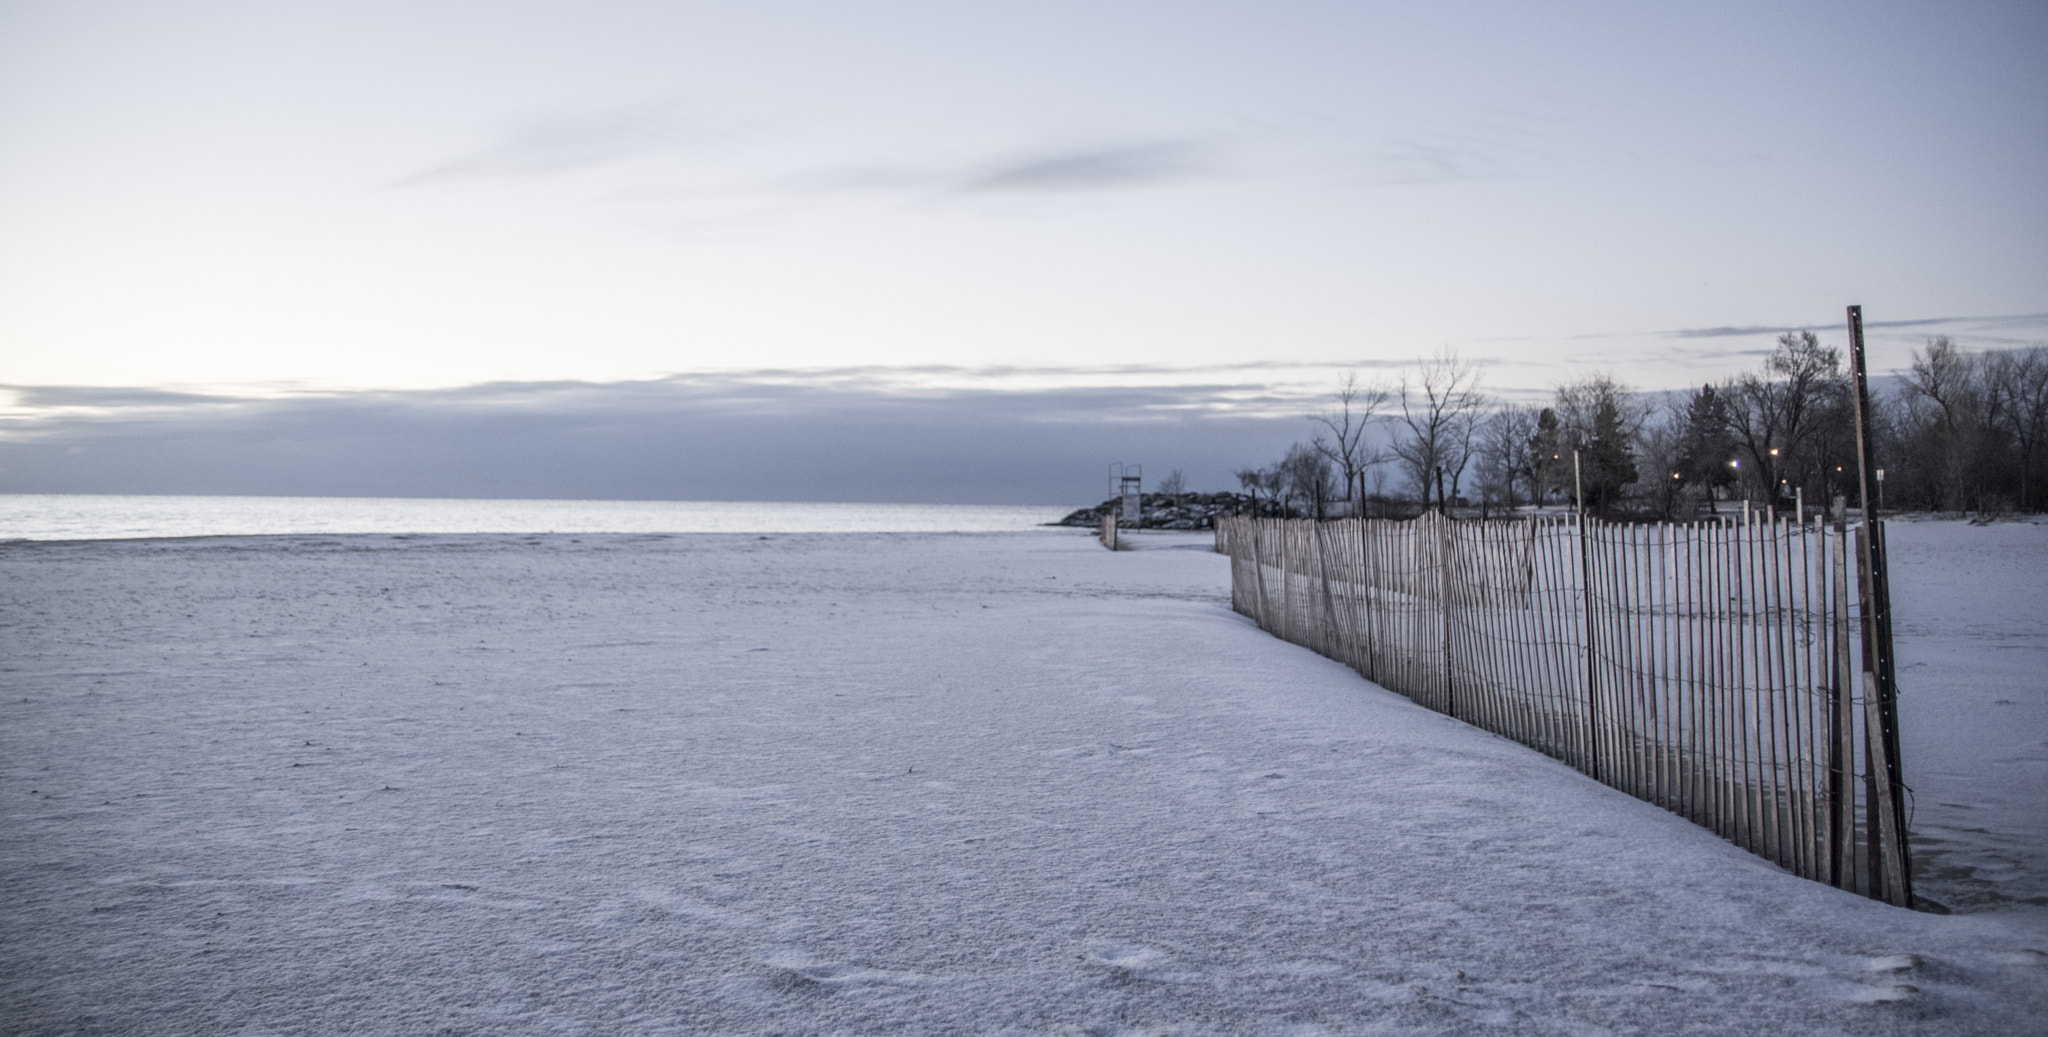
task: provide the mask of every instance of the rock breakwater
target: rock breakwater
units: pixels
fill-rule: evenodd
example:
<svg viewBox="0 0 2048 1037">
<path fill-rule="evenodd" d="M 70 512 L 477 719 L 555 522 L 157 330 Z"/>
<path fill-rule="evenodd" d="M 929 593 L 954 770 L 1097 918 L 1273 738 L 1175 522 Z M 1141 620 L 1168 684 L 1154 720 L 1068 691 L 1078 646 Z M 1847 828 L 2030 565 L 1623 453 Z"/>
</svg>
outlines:
<svg viewBox="0 0 2048 1037">
<path fill-rule="evenodd" d="M 1211 528 L 1215 515 L 1242 514 L 1281 516 L 1285 510 L 1275 502 L 1256 500 L 1248 495 L 1229 492 L 1212 493 L 1166 494 L 1142 494 L 1140 513 L 1136 520 L 1120 514 L 1118 528 L 1131 529 L 1197 530 Z M 1097 528 L 1104 514 L 1119 511 L 1122 497 L 1108 499 L 1096 506 L 1079 509 L 1059 520 L 1058 525 Z"/>
</svg>

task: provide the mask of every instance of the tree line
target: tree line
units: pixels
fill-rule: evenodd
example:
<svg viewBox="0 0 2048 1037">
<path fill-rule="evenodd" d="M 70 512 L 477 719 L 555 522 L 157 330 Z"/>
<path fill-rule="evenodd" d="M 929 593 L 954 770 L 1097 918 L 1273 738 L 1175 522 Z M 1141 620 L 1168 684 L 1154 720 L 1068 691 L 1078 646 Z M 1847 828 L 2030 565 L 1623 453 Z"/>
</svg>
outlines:
<svg viewBox="0 0 2048 1037">
<path fill-rule="evenodd" d="M 1578 505 L 1609 518 L 1682 519 L 1744 501 L 1787 509 L 1856 495 L 1857 449 L 1851 378 L 1841 352 L 1806 331 L 1783 334 L 1757 369 L 1678 393 L 1641 393 L 1605 373 L 1557 386 L 1545 404 L 1498 403 L 1481 390 L 1481 367 L 1446 350 L 1419 361 L 1392 384 L 1345 375 L 1329 409 L 1309 415 L 1313 433 L 1274 464 L 1235 472 L 1243 491 L 1296 515 L 1407 515 L 1422 510 L 1500 512 L 1528 505 Z M 1873 445 L 1886 509 L 1989 513 L 2048 510 L 2048 346 L 1969 352 L 1944 336 L 1929 339 L 1889 386 L 1871 385 Z"/>
</svg>

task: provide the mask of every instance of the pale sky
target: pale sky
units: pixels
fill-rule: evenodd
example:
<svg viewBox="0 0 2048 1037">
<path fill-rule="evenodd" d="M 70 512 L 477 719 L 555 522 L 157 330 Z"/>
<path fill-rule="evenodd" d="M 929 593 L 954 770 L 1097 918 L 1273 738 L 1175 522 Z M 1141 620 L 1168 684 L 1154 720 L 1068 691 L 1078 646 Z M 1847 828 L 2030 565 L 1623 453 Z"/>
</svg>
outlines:
<svg viewBox="0 0 2048 1037">
<path fill-rule="evenodd" d="M 1985 349 L 2048 341 L 2048 9 L 2039 2 L 1855 4 L 1018 2 L 5 2 L 0 3 L 0 386 L 12 386 L 15 433 L 50 414 L 51 389 L 87 387 L 251 395 L 439 390 L 510 381 L 599 383 L 700 376 L 946 393 L 1204 385 L 1198 407 L 1310 391 L 1353 363 L 1382 371 L 1444 346 L 1489 364 L 1488 384 L 1509 395 L 1604 369 L 1643 389 L 1678 388 L 1750 368 L 1780 330 L 1810 327 L 1839 344 L 1843 305 L 1863 304 L 1880 372 L 1933 333 Z"/>
</svg>

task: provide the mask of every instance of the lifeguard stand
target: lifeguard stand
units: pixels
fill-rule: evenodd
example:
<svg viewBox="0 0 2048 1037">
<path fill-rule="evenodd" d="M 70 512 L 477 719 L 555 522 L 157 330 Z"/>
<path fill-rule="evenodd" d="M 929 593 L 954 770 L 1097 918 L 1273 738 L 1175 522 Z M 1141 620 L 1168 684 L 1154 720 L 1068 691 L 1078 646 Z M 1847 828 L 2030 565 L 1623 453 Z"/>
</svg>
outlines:
<svg viewBox="0 0 2048 1037">
<path fill-rule="evenodd" d="M 1120 518 L 1134 528 L 1140 524 L 1142 509 L 1142 465 L 1115 462 L 1110 464 L 1108 470 L 1111 498 L 1120 498 L 1119 505 Z"/>
</svg>

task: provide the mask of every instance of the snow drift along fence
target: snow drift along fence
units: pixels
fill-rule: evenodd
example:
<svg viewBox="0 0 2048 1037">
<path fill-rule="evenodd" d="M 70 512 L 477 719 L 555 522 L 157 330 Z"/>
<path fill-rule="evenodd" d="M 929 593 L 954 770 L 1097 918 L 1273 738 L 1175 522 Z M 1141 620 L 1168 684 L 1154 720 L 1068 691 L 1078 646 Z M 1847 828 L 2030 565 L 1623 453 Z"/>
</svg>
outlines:
<svg viewBox="0 0 2048 1037">
<path fill-rule="evenodd" d="M 1348 664 L 1387 689 L 1569 763 L 1607 784 L 1669 809 L 1798 874 L 1903 906 L 1911 901 L 1894 713 L 1881 705 L 1863 668 L 1852 536 L 1838 509 L 1836 520 L 1804 523 L 1766 513 L 1689 524 L 1631 525 L 1552 517 L 1469 522 L 1427 514 L 1413 521 L 1218 518 L 1217 550 L 1231 556 L 1233 605 L 1263 629 Z"/>
</svg>

